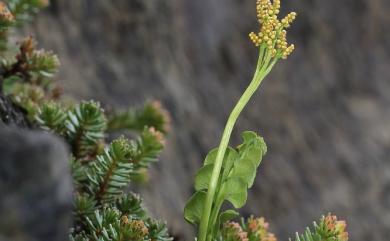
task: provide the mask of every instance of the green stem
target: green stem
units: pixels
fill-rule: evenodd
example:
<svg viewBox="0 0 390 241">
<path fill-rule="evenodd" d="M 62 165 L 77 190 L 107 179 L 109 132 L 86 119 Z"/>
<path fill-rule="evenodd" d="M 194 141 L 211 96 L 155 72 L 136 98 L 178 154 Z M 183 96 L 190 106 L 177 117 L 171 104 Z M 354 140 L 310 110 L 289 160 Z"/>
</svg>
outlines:
<svg viewBox="0 0 390 241">
<path fill-rule="evenodd" d="M 214 201 L 215 194 L 221 169 L 222 168 L 223 160 L 232 132 L 234 126 L 240 114 L 251 98 L 260 85 L 265 76 L 269 73 L 269 62 L 271 58 L 270 54 L 262 47 L 260 47 L 260 53 L 255 74 L 251 82 L 245 91 L 232 111 L 229 117 L 224 130 L 220 144 L 218 150 L 211 178 L 203 211 L 200 224 L 198 237 L 198 241 L 206 241 L 210 225 L 209 224 L 211 211 Z M 276 63 L 276 59 L 272 62 L 272 66 Z"/>
<path fill-rule="evenodd" d="M 223 197 L 220 197 L 217 192 L 217 195 L 216 193 L 217 198 L 211 212 L 209 221 L 210 223 L 210 225 L 208 226 L 212 227 L 212 235 L 207 237 L 207 241 L 212 241 L 211 238 L 212 238 L 211 236 L 215 236 L 217 234 L 220 227 L 219 226 L 217 227 L 214 225 L 216 224 L 219 212 L 220 209 L 224 201 Z"/>
</svg>

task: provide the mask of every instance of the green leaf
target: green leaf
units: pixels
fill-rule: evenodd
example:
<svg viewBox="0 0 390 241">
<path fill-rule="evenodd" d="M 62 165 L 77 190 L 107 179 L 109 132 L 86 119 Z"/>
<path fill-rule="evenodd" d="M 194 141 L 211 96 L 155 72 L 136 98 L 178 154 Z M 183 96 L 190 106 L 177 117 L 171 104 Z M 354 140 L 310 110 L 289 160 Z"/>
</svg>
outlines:
<svg viewBox="0 0 390 241">
<path fill-rule="evenodd" d="M 242 136 L 244 143 L 238 147 L 239 149 L 239 160 L 234 163 L 234 166 L 229 176 L 230 177 L 239 177 L 246 181 L 248 188 L 252 187 L 256 176 L 257 169 L 261 162 L 262 158 L 266 151 L 266 146 L 262 138 L 257 135 L 256 133 L 252 132 L 243 132 Z"/>
<path fill-rule="evenodd" d="M 239 208 L 243 206 L 246 202 L 247 196 L 247 185 L 246 181 L 241 178 L 237 177 L 233 177 L 228 179 L 227 180 L 223 185 L 222 190 L 222 194 L 220 195 L 223 195 L 225 199 L 232 203 L 235 208 Z"/>
<path fill-rule="evenodd" d="M 244 131 L 241 135 L 241 136 L 244 141 L 244 142 L 248 142 L 258 137 L 258 136 L 255 132 L 251 131 Z"/>
<path fill-rule="evenodd" d="M 232 203 L 232 205 L 236 208 L 240 208 L 244 206 L 247 200 L 247 191 L 246 189 L 241 192 L 242 193 L 231 194 L 227 199 L 228 201 Z"/>
<path fill-rule="evenodd" d="M 223 162 L 223 167 L 226 169 L 230 169 L 235 160 L 238 158 L 238 154 L 236 150 L 230 147 L 229 146 L 226 150 Z M 214 148 L 216 149 L 211 150 L 207 156 L 206 157 L 204 163 L 204 165 L 207 165 L 214 164 L 217 156 L 218 150 L 218 148 Z"/>
<path fill-rule="evenodd" d="M 259 140 L 255 140 L 251 145 L 249 145 L 244 149 L 240 150 L 240 157 L 243 158 L 247 159 L 251 162 L 252 162 L 254 166 L 258 167 L 260 165 L 263 155 L 263 150 L 261 142 Z"/>
<path fill-rule="evenodd" d="M 254 132 L 248 131 L 245 132 L 243 132 L 241 136 L 244 141 L 245 142 L 238 147 L 240 155 L 244 153 L 244 150 L 248 148 L 248 146 L 256 146 L 261 148 L 262 156 L 266 155 L 267 149 L 266 143 L 265 143 L 263 138 L 259 136 Z"/>
<path fill-rule="evenodd" d="M 203 191 L 198 191 L 192 196 L 186 205 L 184 209 L 184 217 L 189 223 L 194 224 L 199 224 L 201 219 L 203 208 L 206 198 L 207 194 Z"/>
<path fill-rule="evenodd" d="M 214 165 L 213 164 L 210 164 L 203 166 L 198 172 L 195 178 L 195 189 L 198 191 L 206 189 L 208 189 Z"/>
<path fill-rule="evenodd" d="M 234 163 L 239 157 L 239 156 L 238 152 L 234 149 L 230 147 L 229 146 L 226 150 L 222 166 L 223 167 L 222 174 L 222 178 L 225 179 L 226 179 L 231 170 L 232 166 L 233 168 Z M 215 162 L 218 150 L 218 148 L 216 148 L 209 152 L 209 153 L 206 157 L 204 162 L 204 166 L 211 165 L 212 165 L 212 167 Z"/>
<path fill-rule="evenodd" d="M 218 148 L 215 148 L 211 150 L 206 157 L 204 163 L 204 165 L 207 165 L 214 164 L 218 151 Z"/>
<path fill-rule="evenodd" d="M 235 162 L 239 159 L 239 155 L 236 150 L 230 147 L 228 147 L 227 151 L 226 149 L 225 157 L 223 163 L 223 174 L 222 174 L 224 179 L 226 179 L 226 178 L 230 172 Z"/>
<path fill-rule="evenodd" d="M 218 149 L 213 149 L 206 157 L 204 166 L 199 170 L 195 178 L 195 188 L 197 191 L 205 189 L 209 189 L 208 188 L 212 174 L 213 169 L 216 156 L 217 155 Z M 233 166 L 235 161 L 239 158 L 237 151 L 230 147 L 229 146 L 225 153 L 225 156 L 223 162 L 223 178 L 227 177 L 228 174 Z M 251 168 L 252 171 L 256 168 Z"/>
<path fill-rule="evenodd" d="M 257 167 L 252 164 L 253 163 L 247 160 L 249 159 L 239 159 L 235 164 L 235 165 L 229 177 L 235 177 L 240 178 L 245 181 L 247 189 L 248 188 L 252 186 L 256 175 L 256 171 Z"/>
</svg>

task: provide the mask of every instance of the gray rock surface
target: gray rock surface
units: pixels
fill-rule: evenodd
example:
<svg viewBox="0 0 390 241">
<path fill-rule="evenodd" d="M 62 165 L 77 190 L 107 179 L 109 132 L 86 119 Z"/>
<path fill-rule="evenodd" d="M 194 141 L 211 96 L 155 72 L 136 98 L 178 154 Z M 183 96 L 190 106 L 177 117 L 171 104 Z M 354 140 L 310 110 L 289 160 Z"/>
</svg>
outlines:
<svg viewBox="0 0 390 241">
<path fill-rule="evenodd" d="M 4 96 L 0 92 L 0 127 L 8 125 L 9 126 L 13 126 L 21 128 L 26 128 L 30 126 L 30 125 L 22 109 L 18 107 L 14 104 L 12 102 L 9 98 Z"/>
<path fill-rule="evenodd" d="M 301 230 L 322 214 L 331 211 L 348 220 L 352 241 L 374 240 L 388 241 L 390 226 L 390 80 L 390 30 L 390 1 L 386 0 L 284 0 L 282 4 L 284 13 L 288 10 L 295 10 L 300 15 L 289 33 L 289 40 L 297 45 L 297 50 L 289 60 L 278 65 L 243 114 L 234 133 L 233 143 L 238 143 L 241 130 L 255 130 L 263 135 L 270 148 L 261 168 L 256 183 L 249 196 L 248 206 L 241 213 L 266 216 L 281 241 Z M 257 28 L 255 17 L 255 0 L 114 0 L 58 0 L 25 31 L 34 34 L 42 46 L 58 53 L 63 65 L 59 77 L 69 92 L 79 98 L 93 98 L 111 105 L 124 106 L 137 104 L 148 98 L 161 99 L 172 113 L 173 126 L 162 161 L 152 174 L 152 184 L 142 193 L 154 215 L 167 220 L 173 233 L 184 235 L 190 241 L 191 229 L 182 219 L 182 211 L 185 201 L 191 194 L 194 174 L 208 150 L 217 145 L 228 113 L 251 77 L 255 66 L 257 52 L 246 35 Z"/>
<path fill-rule="evenodd" d="M 62 241 L 67 240 L 67 235 L 71 222 L 72 198 L 72 185 L 68 163 L 68 153 L 64 143 L 59 139 L 49 134 L 31 131 L 22 131 L 15 129 L 0 128 L 0 191 L 1 195 L 0 202 L 0 241 Z"/>
</svg>

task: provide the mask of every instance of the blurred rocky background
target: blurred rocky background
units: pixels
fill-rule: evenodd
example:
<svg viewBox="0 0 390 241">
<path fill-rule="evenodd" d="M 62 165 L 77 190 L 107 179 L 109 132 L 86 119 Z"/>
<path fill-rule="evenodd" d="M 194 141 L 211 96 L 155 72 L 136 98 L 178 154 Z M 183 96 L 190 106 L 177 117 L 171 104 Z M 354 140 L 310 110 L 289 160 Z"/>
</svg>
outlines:
<svg viewBox="0 0 390 241">
<path fill-rule="evenodd" d="M 269 150 L 260 170 L 255 184 L 250 193 L 248 203 L 241 213 L 266 216 L 280 240 L 285 240 L 323 214 L 331 212 L 348 221 L 351 241 L 387 240 L 390 233 L 390 40 L 390 2 L 386 0 L 291 0 L 281 1 L 284 13 L 293 9 L 300 15 L 289 33 L 289 39 L 298 48 L 289 59 L 278 64 L 239 120 L 232 143 L 239 144 L 239 134 L 244 130 L 254 130 L 262 134 L 268 144 Z M 192 228 L 183 221 L 182 214 L 184 203 L 191 194 L 194 174 L 208 151 L 217 145 L 228 113 L 252 76 L 255 67 L 257 52 L 246 35 L 258 27 L 255 14 L 255 0 L 77 0 L 55 0 L 22 34 L 32 33 L 45 49 L 51 49 L 59 55 L 63 65 L 59 76 L 68 93 L 78 98 L 99 100 L 107 106 L 126 106 L 141 103 L 146 99 L 160 99 L 172 114 L 172 129 L 162 161 L 152 171 L 150 184 L 140 189 L 149 209 L 154 215 L 167 220 L 172 233 L 183 240 L 191 240 Z"/>
<path fill-rule="evenodd" d="M 63 142 L 59 139 L 49 134 L 36 131 L 21 130 L 19 123 L 17 128 L 0 128 L 0 190 L 2 194 L 0 200 L 0 241 L 67 241 L 69 229 L 72 221 L 72 182 L 68 164 L 68 153 Z M 13 117 L 18 115 L 15 114 L 9 118 L 14 121 Z M 2 111 L 2 106 L 0 106 L 0 113 Z"/>
</svg>

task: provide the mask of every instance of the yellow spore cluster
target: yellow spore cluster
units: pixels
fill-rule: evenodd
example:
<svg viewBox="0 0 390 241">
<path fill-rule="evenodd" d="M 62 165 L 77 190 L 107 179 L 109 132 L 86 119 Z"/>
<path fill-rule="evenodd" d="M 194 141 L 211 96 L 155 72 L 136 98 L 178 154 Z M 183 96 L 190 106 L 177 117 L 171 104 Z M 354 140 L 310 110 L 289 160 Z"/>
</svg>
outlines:
<svg viewBox="0 0 390 241">
<path fill-rule="evenodd" d="M 271 53 L 273 57 L 281 57 L 285 59 L 293 52 L 294 48 L 294 44 L 288 45 L 286 37 L 287 34 L 286 29 L 290 27 L 291 23 L 295 20 L 297 14 L 294 12 L 290 13 L 281 20 L 278 19 L 278 15 L 280 11 L 280 0 L 273 0 L 271 3 L 271 0 L 257 0 L 257 6 L 256 6 L 258 22 L 260 23 L 260 30 L 258 33 L 252 32 L 248 35 L 255 46 L 260 46 L 264 45 Z"/>
</svg>

